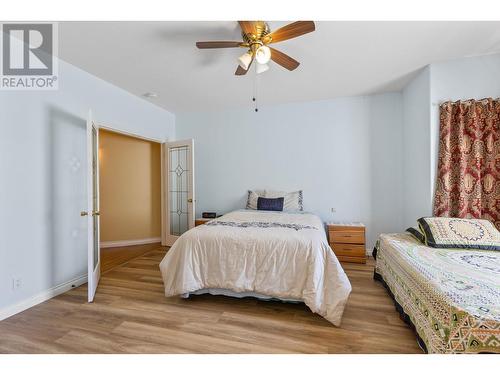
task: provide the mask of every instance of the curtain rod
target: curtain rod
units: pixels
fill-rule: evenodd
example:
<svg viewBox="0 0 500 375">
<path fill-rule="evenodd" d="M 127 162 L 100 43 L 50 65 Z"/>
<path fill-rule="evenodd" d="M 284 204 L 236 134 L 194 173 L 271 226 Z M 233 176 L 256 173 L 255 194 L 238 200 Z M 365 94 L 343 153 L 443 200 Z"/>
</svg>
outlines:
<svg viewBox="0 0 500 375">
<path fill-rule="evenodd" d="M 496 98 L 489 97 L 485 98 L 479 99 L 456 100 L 454 101 L 450 99 L 451 100 L 447 100 L 440 102 L 434 102 L 433 101 L 432 106 L 439 106 L 446 103 L 450 102 L 454 104 L 457 103 L 466 103 L 474 101 L 476 102 L 491 101 L 496 101 L 500 100 L 500 98 Z"/>
</svg>

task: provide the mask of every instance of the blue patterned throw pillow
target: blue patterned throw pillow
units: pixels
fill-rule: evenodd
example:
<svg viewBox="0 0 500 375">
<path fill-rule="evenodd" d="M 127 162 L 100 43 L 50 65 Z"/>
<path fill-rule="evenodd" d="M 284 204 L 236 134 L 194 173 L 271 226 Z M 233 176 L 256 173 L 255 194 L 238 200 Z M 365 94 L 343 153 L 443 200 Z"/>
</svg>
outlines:
<svg viewBox="0 0 500 375">
<path fill-rule="evenodd" d="M 427 246 L 435 248 L 462 248 L 500 251 L 500 233 L 490 221 L 482 219 L 470 219 L 442 217 L 424 217 L 417 220 L 421 230 L 425 236 Z"/>
<path fill-rule="evenodd" d="M 284 199 L 284 197 L 274 198 L 268 198 L 258 197 L 257 204 L 257 209 L 259 210 L 276 211 L 283 211 Z"/>
</svg>

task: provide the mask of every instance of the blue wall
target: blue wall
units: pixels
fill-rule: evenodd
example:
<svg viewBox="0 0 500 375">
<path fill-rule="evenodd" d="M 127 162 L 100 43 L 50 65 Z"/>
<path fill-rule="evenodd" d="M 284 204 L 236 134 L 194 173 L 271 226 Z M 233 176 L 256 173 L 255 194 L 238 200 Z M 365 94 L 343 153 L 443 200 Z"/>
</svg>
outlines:
<svg viewBox="0 0 500 375">
<path fill-rule="evenodd" d="M 245 207 L 247 189 L 297 190 L 303 188 L 305 209 L 316 213 L 324 220 L 345 220 L 362 221 L 367 225 L 368 237 L 367 246 L 371 247 L 379 232 L 401 231 L 401 178 L 402 100 L 400 92 L 381 95 L 343 98 L 325 101 L 262 107 L 257 114 L 250 108 L 227 111 L 176 114 L 176 135 L 178 139 L 195 138 L 195 170 L 196 208 L 197 214 L 208 210 L 223 213 Z M 330 208 L 336 208 L 336 213 L 332 215 Z"/>
</svg>

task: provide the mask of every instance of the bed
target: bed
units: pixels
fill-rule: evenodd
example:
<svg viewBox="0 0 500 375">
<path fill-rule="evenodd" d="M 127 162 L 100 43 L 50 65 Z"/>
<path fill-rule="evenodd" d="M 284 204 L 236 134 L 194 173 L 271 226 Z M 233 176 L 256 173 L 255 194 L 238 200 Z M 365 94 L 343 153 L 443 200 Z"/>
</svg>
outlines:
<svg viewBox="0 0 500 375">
<path fill-rule="evenodd" d="M 376 262 L 374 277 L 384 283 L 395 301 L 396 307 L 402 316 L 415 330 L 422 349 L 429 353 L 500 353 L 500 251 L 493 251 L 462 249 L 441 249 L 427 247 L 408 232 L 398 234 L 384 234 L 380 236 L 374 251 Z"/>
<path fill-rule="evenodd" d="M 333 324 L 339 327 L 346 302 L 351 291 L 351 285 L 343 269 L 328 244 L 322 221 L 315 215 L 308 213 L 295 213 L 247 210 L 234 211 L 188 231 L 179 238 L 167 253 L 160 265 L 166 296 L 184 296 L 201 293 L 224 294 L 237 297 L 246 296 L 268 299 L 272 298 L 288 301 L 303 301 L 314 313 L 318 313 Z"/>
</svg>

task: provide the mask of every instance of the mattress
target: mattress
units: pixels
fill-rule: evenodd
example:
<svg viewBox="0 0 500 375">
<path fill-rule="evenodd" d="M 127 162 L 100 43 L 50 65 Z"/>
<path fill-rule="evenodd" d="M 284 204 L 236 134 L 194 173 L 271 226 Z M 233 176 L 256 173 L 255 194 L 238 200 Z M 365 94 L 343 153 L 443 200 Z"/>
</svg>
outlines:
<svg viewBox="0 0 500 375">
<path fill-rule="evenodd" d="M 255 293 L 262 296 L 286 300 L 303 301 L 312 311 L 321 315 L 335 325 L 340 325 L 341 319 L 351 288 L 350 282 L 328 243 L 322 221 L 315 215 L 308 213 L 294 213 L 248 210 L 239 210 L 227 214 L 204 225 L 198 226 L 184 233 L 169 250 L 160 264 L 166 297 L 194 293 L 201 290 L 226 290 L 238 293 Z"/>
<path fill-rule="evenodd" d="M 432 353 L 500 353 L 500 251 L 460 249 L 438 249 L 427 247 L 414 238 L 410 233 L 404 234 L 382 234 L 377 242 L 375 276 L 386 284 L 402 314 L 410 320 L 427 352 Z"/>
</svg>

